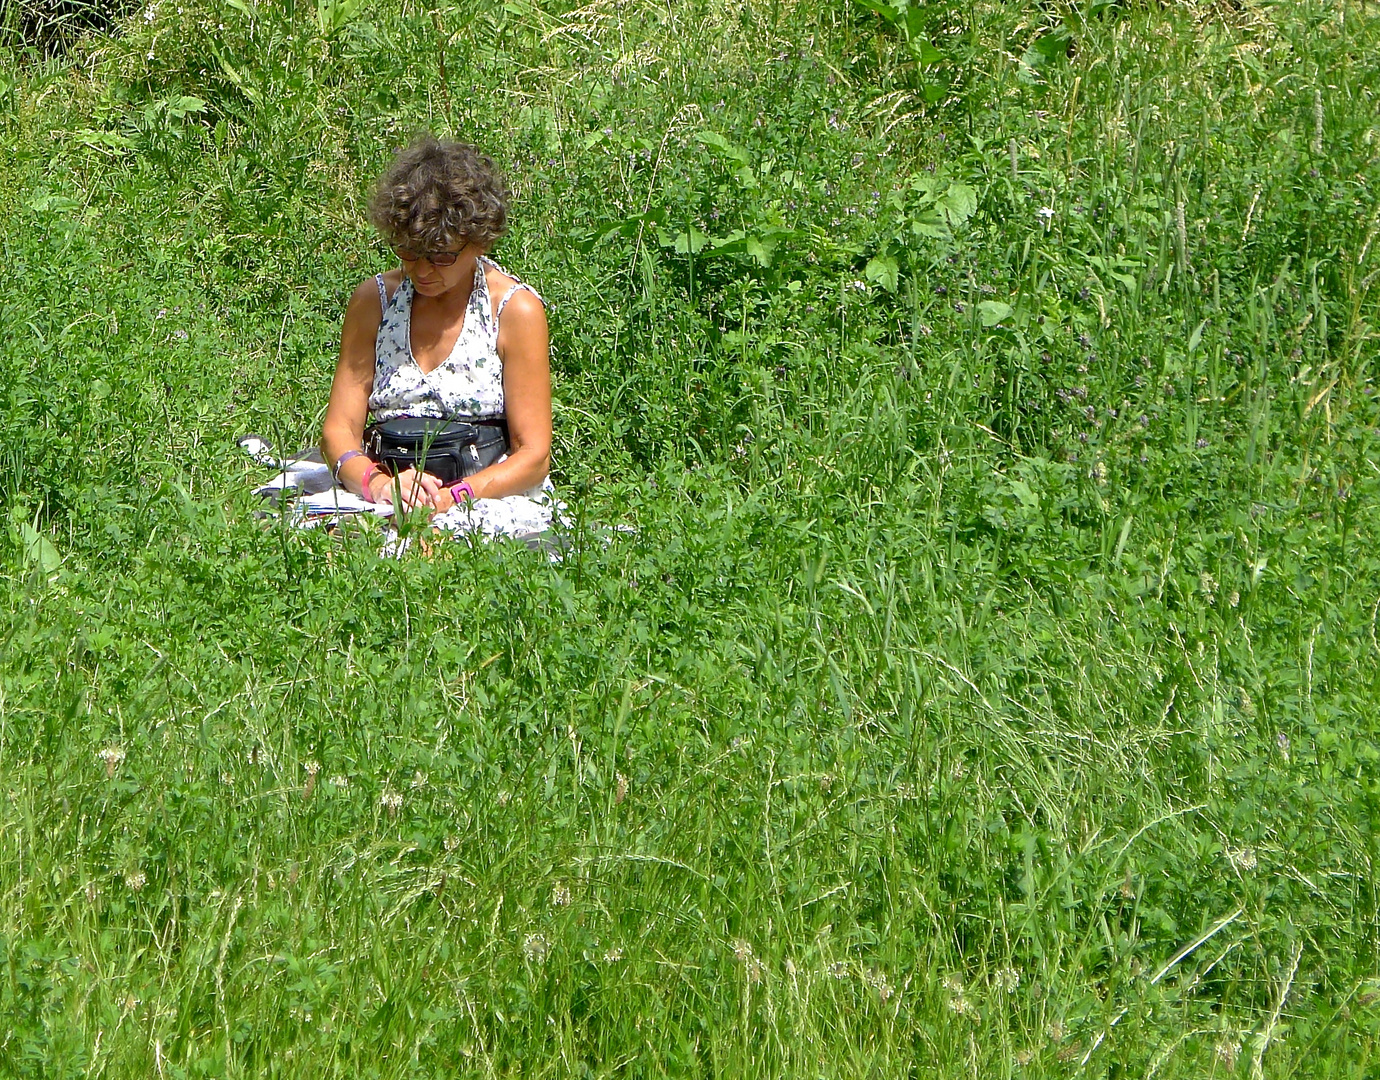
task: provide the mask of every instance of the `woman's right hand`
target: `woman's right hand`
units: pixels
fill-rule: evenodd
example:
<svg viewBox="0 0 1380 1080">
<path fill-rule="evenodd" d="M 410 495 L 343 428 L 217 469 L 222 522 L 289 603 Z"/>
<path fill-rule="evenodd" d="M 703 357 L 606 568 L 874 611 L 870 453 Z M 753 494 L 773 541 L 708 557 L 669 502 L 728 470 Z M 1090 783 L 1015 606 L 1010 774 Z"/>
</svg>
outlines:
<svg viewBox="0 0 1380 1080">
<path fill-rule="evenodd" d="M 395 493 L 401 497 L 400 510 L 409 511 L 418 507 L 437 508 L 439 495 L 443 489 L 441 481 L 432 474 L 408 468 L 395 477 L 380 471 L 370 475 L 368 498 L 377 503 L 394 504 Z"/>
</svg>

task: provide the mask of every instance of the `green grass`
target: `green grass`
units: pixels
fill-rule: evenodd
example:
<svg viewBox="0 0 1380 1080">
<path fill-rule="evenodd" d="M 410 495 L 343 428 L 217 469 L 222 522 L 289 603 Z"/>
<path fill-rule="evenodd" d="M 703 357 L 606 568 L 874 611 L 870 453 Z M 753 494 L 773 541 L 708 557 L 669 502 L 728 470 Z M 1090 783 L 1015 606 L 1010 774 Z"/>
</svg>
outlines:
<svg viewBox="0 0 1380 1080">
<path fill-rule="evenodd" d="M 599 1076 L 1368 1077 L 1380 1067 L 1380 725 L 1377 319 L 1380 21 L 1367 4 L 928 5 L 890 15 L 853 3 L 470 3 L 448 6 L 163 2 L 55 57 L 15 48 L 0 74 L 0 790 L 0 1077 Z M 557 484 L 577 520 L 563 564 L 502 544 L 380 559 L 378 537 L 298 533 L 256 520 L 249 488 L 263 476 L 233 445 L 248 430 L 289 449 L 316 439 L 349 289 L 388 261 L 361 213 L 371 178 L 419 126 L 456 131 L 491 150 L 515 181 L 515 228 L 496 254 L 548 298 L 553 334 Z"/>
</svg>

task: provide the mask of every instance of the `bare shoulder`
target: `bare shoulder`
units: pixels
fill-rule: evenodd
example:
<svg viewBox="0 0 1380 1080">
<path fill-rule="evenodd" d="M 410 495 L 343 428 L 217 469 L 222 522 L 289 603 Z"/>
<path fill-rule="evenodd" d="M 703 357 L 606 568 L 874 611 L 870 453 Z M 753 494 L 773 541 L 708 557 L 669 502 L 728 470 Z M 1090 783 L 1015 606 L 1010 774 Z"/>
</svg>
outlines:
<svg viewBox="0 0 1380 1080">
<path fill-rule="evenodd" d="M 485 258 L 484 263 L 485 276 L 490 294 L 496 298 L 500 297 L 518 283 L 518 279 L 497 267 L 497 265 Z"/>
<path fill-rule="evenodd" d="M 523 284 L 519 279 L 490 263 L 485 266 L 486 281 L 493 304 L 496 308 L 515 286 Z M 509 305 L 517 303 L 520 299 L 535 300 L 535 295 L 529 286 L 512 294 L 509 300 Z M 505 314 L 510 307 L 505 306 Z"/>
<path fill-rule="evenodd" d="M 545 325 L 545 309 L 543 303 L 530 288 L 517 290 L 510 298 L 501 315 L 501 324 L 506 325 Z"/>
<path fill-rule="evenodd" d="M 347 306 L 346 318 L 347 322 L 359 321 L 362 325 L 372 324 L 376 329 L 383 315 L 376 277 L 369 277 L 360 282 L 353 291 Z M 394 270 L 383 274 L 386 292 L 391 296 L 401 283 L 401 270 Z"/>
</svg>

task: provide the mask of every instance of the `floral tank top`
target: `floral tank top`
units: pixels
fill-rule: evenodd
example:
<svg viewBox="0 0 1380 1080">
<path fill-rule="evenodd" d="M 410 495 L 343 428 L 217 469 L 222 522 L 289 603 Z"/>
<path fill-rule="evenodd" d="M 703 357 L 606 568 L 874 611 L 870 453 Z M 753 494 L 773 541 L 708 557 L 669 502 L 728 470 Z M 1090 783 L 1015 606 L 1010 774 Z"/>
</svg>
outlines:
<svg viewBox="0 0 1380 1080">
<path fill-rule="evenodd" d="M 415 293 L 412 281 L 406 277 L 390 299 L 382 275 L 376 276 L 383 314 L 376 338 L 376 360 L 373 387 L 368 403 L 375 422 L 406 416 L 445 419 L 497 419 L 506 416 L 502 364 L 497 352 L 499 317 L 508 300 L 519 290 L 536 291 L 519 280 L 506 291 L 495 311 L 489 292 L 485 268 L 503 269 L 482 256 L 476 263 L 475 277 L 460 333 L 449 356 L 430 373 L 422 370 L 412 353 L 410 332 L 412 305 Z"/>
</svg>

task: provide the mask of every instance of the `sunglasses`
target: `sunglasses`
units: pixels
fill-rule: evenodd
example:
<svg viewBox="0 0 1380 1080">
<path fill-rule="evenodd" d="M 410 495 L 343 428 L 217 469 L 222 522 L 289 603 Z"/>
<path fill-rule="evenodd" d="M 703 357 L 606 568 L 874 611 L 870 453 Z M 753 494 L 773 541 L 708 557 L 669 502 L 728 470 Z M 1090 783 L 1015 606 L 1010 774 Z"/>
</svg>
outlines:
<svg viewBox="0 0 1380 1080">
<path fill-rule="evenodd" d="M 393 251 L 402 262 L 413 263 L 426 259 L 435 267 L 447 267 L 452 265 L 457 261 L 459 253 L 450 251 L 426 252 L 415 251 L 404 247 L 394 246 Z"/>
</svg>

